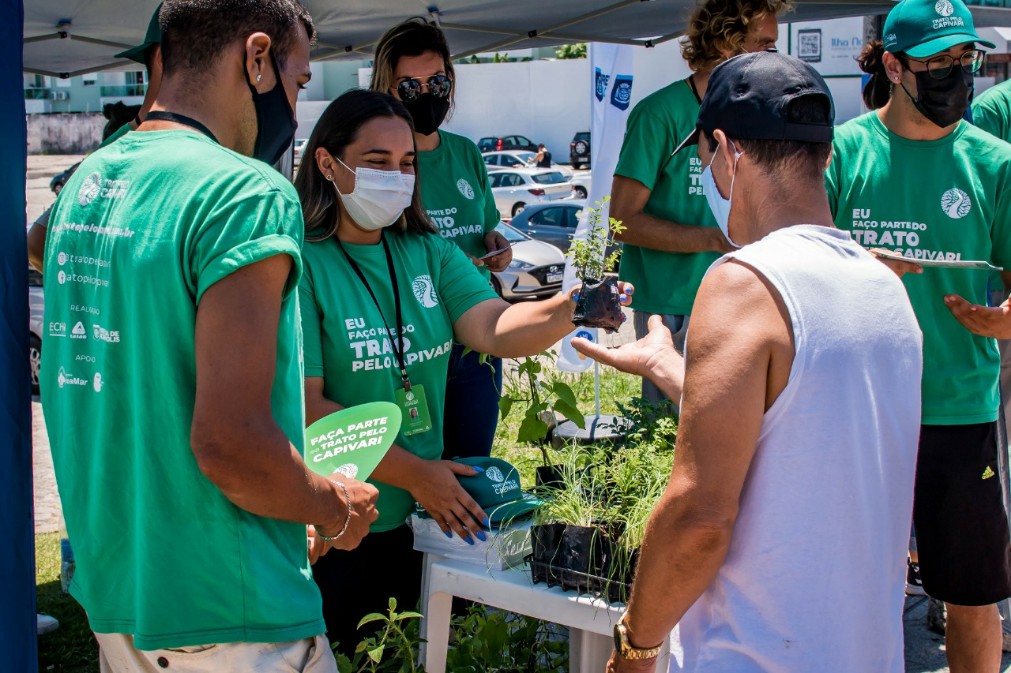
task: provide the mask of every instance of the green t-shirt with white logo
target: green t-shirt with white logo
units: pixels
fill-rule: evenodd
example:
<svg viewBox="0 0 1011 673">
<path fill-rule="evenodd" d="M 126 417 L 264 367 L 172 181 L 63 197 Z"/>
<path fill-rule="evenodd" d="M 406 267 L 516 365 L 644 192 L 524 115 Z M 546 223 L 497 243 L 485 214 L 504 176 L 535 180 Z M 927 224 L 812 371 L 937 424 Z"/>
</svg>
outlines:
<svg viewBox="0 0 1011 673">
<path fill-rule="evenodd" d="M 951 135 L 935 141 L 912 141 L 890 133 L 874 111 L 849 122 L 836 129 L 833 158 L 825 179 L 836 226 L 852 232 L 855 240 L 866 247 L 892 249 L 911 259 L 987 260 L 1011 270 L 1011 146 L 962 121 Z M 942 300 L 946 294 L 955 293 L 974 303 L 986 305 L 991 274 L 978 270 L 926 267 L 922 275 L 908 274 L 902 277 L 924 336 L 923 423 L 929 425 L 953 425 L 991 422 L 997 418 L 999 359 L 996 340 L 973 335 L 952 316 Z"/>
<path fill-rule="evenodd" d="M 694 131 L 700 106 L 687 80 L 680 80 L 648 96 L 636 105 L 629 117 L 615 175 L 636 180 L 652 191 L 643 212 L 682 225 L 718 227 L 706 203 L 701 180 L 703 167 L 694 146 L 671 157 L 673 150 Z M 698 288 L 706 271 L 719 256 L 717 252 L 693 253 L 669 253 L 624 243 L 618 276 L 636 286 L 632 306 L 638 310 L 652 313 L 682 315 L 690 314 Z"/>
<path fill-rule="evenodd" d="M 978 127 L 1005 141 L 1011 141 L 1011 81 L 1007 81 L 991 87 L 974 98 L 972 106 L 973 123 Z"/>
<path fill-rule="evenodd" d="M 294 262 L 281 303 L 271 407 L 275 420 L 296 447 L 303 447 L 304 414 L 297 293 L 303 228 L 300 205 L 293 186 L 267 165 L 239 155 L 192 131 L 132 132 L 86 159 L 69 181 L 51 216 L 45 262 L 46 289 L 42 400 L 64 512 L 77 563 L 71 591 L 85 609 L 95 632 L 133 634 L 135 645 L 142 650 L 239 641 L 282 643 L 324 632 L 319 593 L 310 577 L 304 525 L 257 516 L 234 505 L 197 467 L 190 436 L 196 392 L 195 327 L 197 308 L 206 289 L 239 269 L 277 254 L 289 255 Z"/>
<path fill-rule="evenodd" d="M 324 377 L 324 397 L 345 407 L 375 401 L 396 402 L 395 393 L 403 388 L 397 362 L 387 330 L 396 331 L 395 300 L 383 246 L 343 244 L 349 256 L 358 264 L 382 308 L 381 312 L 341 251 L 335 239 L 307 243 L 303 252 L 305 269 L 300 285 L 304 345 L 305 377 Z M 434 234 L 387 232 L 383 233 L 391 249 L 402 307 L 406 365 L 412 386 L 423 386 L 432 422 L 431 430 L 405 437 L 403 427 L 396 444 L 427 461 L 440 459 L 443 451 L 443 425 L 446 384 L 455 321 L 475 304 L 498 296 L 458 247 Z M 378 503 L 379 517 L 370 530 L 377 532 L 388 531 L 403 525 L 415 502 L 407 491 L 374 481 L 380 492 Z"/>
<path fill-rule="evenodd" d="M 419 152 L 417 156 L 417 171 L 422 202 L 430 219 L 443 237 L 456 243 L 460 248 L 473 257 L 480 257 L 488 253 L 483 237 L 495 228 L 501 220 L 488 179 L 487 170 L 477 146 L 465 137 L 439 130 L 440 144 L 435 150 Z M 481 274 L 487 279 L 491 274 L 486 267 L 479 267 Z"/>
</svg>

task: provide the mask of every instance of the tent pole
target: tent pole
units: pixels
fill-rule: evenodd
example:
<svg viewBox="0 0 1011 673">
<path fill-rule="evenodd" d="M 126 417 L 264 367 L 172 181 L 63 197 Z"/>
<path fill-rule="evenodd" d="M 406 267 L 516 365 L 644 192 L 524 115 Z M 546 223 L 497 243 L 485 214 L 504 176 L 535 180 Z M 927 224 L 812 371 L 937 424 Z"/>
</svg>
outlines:
<svg viewBox="0 0 1011 673">
<path fill-rule="evenodd" d="M 26 127 L 22 71 L 24 8 L 21 0 L 0 0 L 0 15 L 7 17 L 0 25 L 0 149 L 6 168 L 0 172 L 0 237 L 4 242 L 0 249 L 0 329 L 6 336 L 0 342 L 0 406 L 5 412 L 0 415 L 0 490 L 3 504 L 0 508 L 0 537 L 4 542 L 0 557 L 0 574 L 7 588 L 0 603 L 0 649 L 4 670 L 14 673 L 36 673 L 37 653 L 30 391 L 29 387 L 27 257 L 25 217 Z"/>
</svg>

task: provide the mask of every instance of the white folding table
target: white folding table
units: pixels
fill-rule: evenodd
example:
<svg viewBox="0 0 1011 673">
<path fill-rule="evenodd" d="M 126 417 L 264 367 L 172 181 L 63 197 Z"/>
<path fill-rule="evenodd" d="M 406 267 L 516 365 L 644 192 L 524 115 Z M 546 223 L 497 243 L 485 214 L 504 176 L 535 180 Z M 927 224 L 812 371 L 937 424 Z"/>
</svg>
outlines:
<svg viewBox="0 0 1011 673">
<path fill-rule="evenodd" d="M 568 627 L 570 635 L 570 673 L 602 673 L 613 646 L 612 630 L 623 610 L 623 604 L 609 604 L 602 600 L 533 583 L 529 568 L 524 567 L 501 570 L 491 570 L 478 564 L 449 560 L 426 553 L 422 601 L 424 618 L 422 629 L 426 642 L 422 656 L 427 673 L 445 673 L 453 597 L 457 597 Z M 680 654 L 676 629 L 657 661 L 656 673 L 666 673 L 672 649 Z"/>
</svg>

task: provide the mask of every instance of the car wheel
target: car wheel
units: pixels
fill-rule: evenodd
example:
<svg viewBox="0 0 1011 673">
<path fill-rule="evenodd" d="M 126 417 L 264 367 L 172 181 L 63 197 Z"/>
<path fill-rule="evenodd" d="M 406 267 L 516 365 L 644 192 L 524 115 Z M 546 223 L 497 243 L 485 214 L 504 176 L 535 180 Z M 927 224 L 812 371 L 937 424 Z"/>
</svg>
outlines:
<svg viewBox="0 0 1011 673">
<path fill-rule="evenodd" d="M 41 364 L 41 340 L 33 334 L 29 334 L 29 352 L 31 379 L 32 394 L 39 395 L 40 368 Z"/>
<path fill-rule="evenodd" d="M 521 202 L 520 203 L 516 203 L 513 207 L 511 212 L 513 217 L 515 217 L 521 212 L 525 209 L 526 204 Z"/>
<path fill-rule="evenodd" d="M 578 185 L 573 187 L 573 190 L 577 198 L 582 199 L 586 199 L 588 195 L 587 190 L 583 187 Z"/>
<path fill-rule="evenodd" d="M 575 150 L 578 155 L 584 155 L 588 153 L 588 149 L 587 144 L 583 141 L 577 141 L 574 147 Z"/>
</svg>

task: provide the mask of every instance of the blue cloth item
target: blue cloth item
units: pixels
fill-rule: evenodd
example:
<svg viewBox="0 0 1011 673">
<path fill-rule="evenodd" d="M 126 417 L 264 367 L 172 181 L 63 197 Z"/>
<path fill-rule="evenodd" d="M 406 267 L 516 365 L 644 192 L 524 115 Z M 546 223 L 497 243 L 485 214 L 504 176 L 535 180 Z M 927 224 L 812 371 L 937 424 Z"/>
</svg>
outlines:
<svg viewBox="0 0 1011 673">
<path fill-rule="evenodd" d="M 486 363 L 481 362 L 481 354 L 471 351 L 463 355 L 467 347 L 457 343 L 453 348 L 449 365 L 445 406 L 443 458 L 447 459 L 490 455 L 499 416 L 499 402 L 502 386 L 502 358 L 488 357 Z"/>
</svg>

